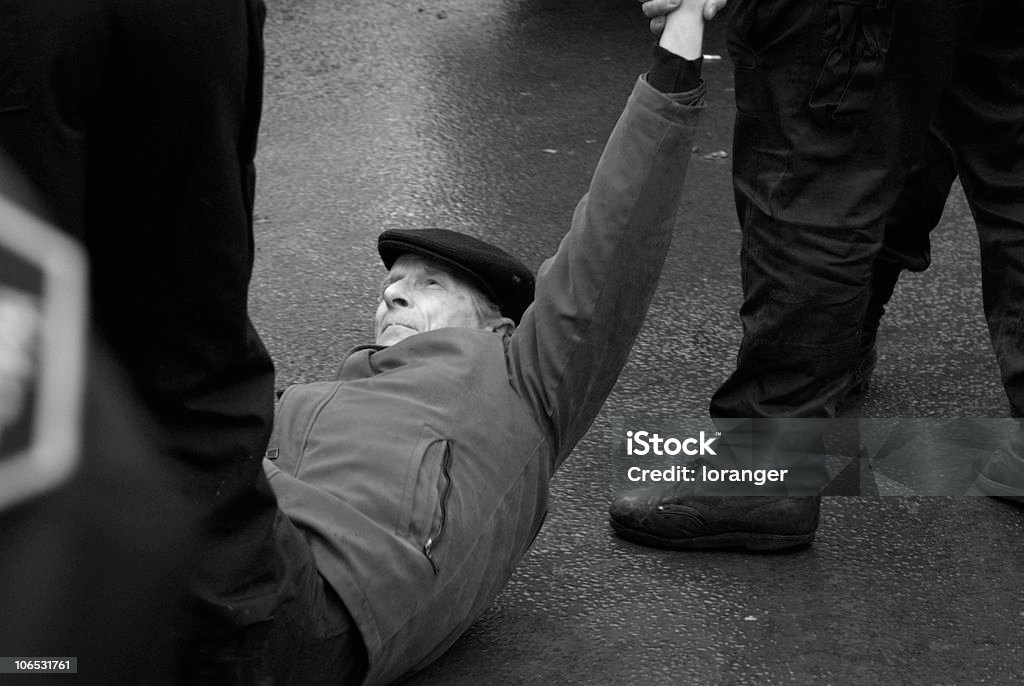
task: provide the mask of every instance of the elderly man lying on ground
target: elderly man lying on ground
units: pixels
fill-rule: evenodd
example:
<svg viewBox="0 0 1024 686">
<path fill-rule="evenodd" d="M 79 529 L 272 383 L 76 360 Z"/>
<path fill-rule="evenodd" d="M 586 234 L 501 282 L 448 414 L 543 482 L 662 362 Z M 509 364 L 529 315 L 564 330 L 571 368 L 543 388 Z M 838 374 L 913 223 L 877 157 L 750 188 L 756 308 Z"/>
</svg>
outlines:
<svg viewBox="0 0 1024 686">
<path fill-rule="evenodd" d="M 703 13 L 713 13 L 705 0 L 688 0 L 670 18 L 651 68 L 637 83 L 557 253 L 543 264 L 537 276 L 505 251 L 469 236 L 439 229 L 386 231 L 379 238 L 378 249 L 387 269 L 376 317 L 376 344 L 358 347 L 344 359 L 337 380 L 292 386 L 281 396 L 265 467 L 284 514 L 309 543 L 315 566 L 295 570 L 304 591 L 284 617 L 318 617 L 313 624 L 292 620 L 308 637 L 274 658 L 277 671 L 294 675 L 329 674 L 342 681 L 391 682 L 425 666 L 446 650 L 494 600 L 539 530 L 547 508 L 549 479 L 588 429 L 616 381 L 641 326 L 673 234 L 683 179 L 705 93 L 699 75 Z M 273 630 L 287 631 L 287 620 Z"/>
</svg>

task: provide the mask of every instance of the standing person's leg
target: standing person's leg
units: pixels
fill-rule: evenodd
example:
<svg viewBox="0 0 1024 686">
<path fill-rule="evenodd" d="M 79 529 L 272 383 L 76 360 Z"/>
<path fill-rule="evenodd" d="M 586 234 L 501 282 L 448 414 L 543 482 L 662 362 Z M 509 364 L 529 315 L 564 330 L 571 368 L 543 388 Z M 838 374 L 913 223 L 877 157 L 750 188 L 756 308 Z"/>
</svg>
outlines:
<svg viewBox="0 0 1024 686">
<path fill-rule="evenodd" d="M 956 75 L 940 106 L 938 125 L 951 144 L 979 236 L 984 311 L 1012 417 L 1024 418 L 1024 4 L 1011 0 L 990 0 L 982 14 L 976 40 L 965 46 L 958 59 Z M 982 492 L 1024 504 L 1024 428 L 1010 444 L 979 465 L 976 485 Z"/>
<path fill-rule="evenodd" d="M 741 256 L 744 300 L 740 313 L 744 333 L 735 371 L 712 397 L 711 414 L 717 418 L 834 417 L 840 400 L 849 388 L 867 305 L 873 263 L 882 243 L 886 218 L 897 199 L 910 163 L 916 158 L 942 92 L 951 77 L 957 41 L 976 12 L 978 4 L 944 0 L 856 0 L 810 3 L 799 0 L 741 0 L 733 5 L 729 47 L 734 62 L 737 110 L 734 138 L 734 188 L 743 237 Z M 620 498 L 611 508 L 617 531 L 642 542 L 685 548 L 723 540 L 742 547 L 782 547 L 809 541 L 818 523 L 819 498 L 700 498 L 672 485 Z"/>
<path fill-rule="evenodd" d="M 929 130 L 921 156 L 908 173 L 903 190 L 886 221 L 883 244 L 873 264 L 869 295 L 861 336 L 861 340 L 849 390 L 841 403 L 841 408 L 851 408 L 859 404 L 868 389 L 877 360 L 876 343 L 877 333 L 887 305 L 903 270 L 918 272 L 928 269 L 931 259 L 929 234 L 939 223 L 952 185 L 958 174 L 950 148 L 933 128 Z"/>
<path fill-rule="evenodd" d="M 743 235 L 742 261 L 744 302 L 740 312 L 745 332 L 735 371 L 711 399 L 713 417 L 834 416 L 836 403 L 848 384 L 867 301 L 872 264 L 883 240 L 885 221 L 900 192 L 909 161 L 916 158 L 941 91 L 949 79 L 962 9 L 949 2 L 850 2 L 806 3 L 793 1 L 741 2 L 736 6 L 729 46 L 736 66 L 737 117 L 734 135 L 734 186 Z"/>
<path fill-rule="evenodd" d="M 964 47 L 957 61 L 956 75 L 942 101 L 937 123 L 953 149 L 960 176 L 979 234 L 982 270 L 983 306 L 1013 417 L 1024 417 L 1024 5 L 1010 0 L 990 0 L 982 16 L 976 39 Z"/>
<path fill-rule="evenodd" d="M 202 525 L 202 553 L 194 558 L 192 639 L 232 650 L 265 633 L 265 624 L 294 592 L 293 577 L 312 562 L 308 549 L 279 513 L 260 464 L 270 430 L 273 405 L 273 365 L 247 314 L 248 289 L 254 254 L 252 228 L 254 161 L 261 107 L 263 67 L 262 0 L 204 1 L 0 0 L 0 142 L 44 197 L 56 224 L 82 241 L 90 257 L 93 322 L 120 361 L 160 431 L 160 443 L 172 457 L 182 491 Z"/>
</svg>

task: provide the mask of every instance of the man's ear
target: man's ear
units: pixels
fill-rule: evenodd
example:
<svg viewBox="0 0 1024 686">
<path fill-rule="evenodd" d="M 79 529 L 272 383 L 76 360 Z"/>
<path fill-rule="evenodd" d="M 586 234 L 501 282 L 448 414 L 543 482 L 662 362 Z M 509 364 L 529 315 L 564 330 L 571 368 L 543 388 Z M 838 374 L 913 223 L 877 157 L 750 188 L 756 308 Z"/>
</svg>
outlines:
<svg viewBox="0 0 1024 686">
<path fill-rule="evenodd" d="M 509 335 L 514 331 L 516 325 L 511 319 L 502 317 L 491 320 L 488 326 L 489 329 L 504 336 Z"/>
</svg>

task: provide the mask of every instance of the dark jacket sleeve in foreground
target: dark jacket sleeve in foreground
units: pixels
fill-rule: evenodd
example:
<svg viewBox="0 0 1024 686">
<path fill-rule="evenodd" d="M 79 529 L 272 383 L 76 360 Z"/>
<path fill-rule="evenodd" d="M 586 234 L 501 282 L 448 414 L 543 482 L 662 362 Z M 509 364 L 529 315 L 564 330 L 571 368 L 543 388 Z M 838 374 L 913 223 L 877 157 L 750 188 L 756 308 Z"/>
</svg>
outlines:
<svg viewBox="0 0 1024 686">
<path fill-rule="evenodd" d="M 703 108 L 704 86 L 686 93 L 664 95 L 640 77 L 598 163 L 588 192 L 576 208 L 571 228 L 556 253 L 539 270 L 535 301 L 508 343 L 512 383 L 550 435 L 553 445 L 553 468 L 561 464 L 592 423 L 624 366 L 653 296 L 675 228 L 678 207 L 697 122 Z"/>
</svg>

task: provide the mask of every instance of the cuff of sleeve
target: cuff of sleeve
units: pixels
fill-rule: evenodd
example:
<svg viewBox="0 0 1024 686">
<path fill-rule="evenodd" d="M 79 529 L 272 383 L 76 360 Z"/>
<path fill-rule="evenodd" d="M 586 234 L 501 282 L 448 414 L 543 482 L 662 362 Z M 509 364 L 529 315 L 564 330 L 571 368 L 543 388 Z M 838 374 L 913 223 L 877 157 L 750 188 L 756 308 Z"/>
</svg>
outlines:
<svg viewBox="0 0 1024 686">
<path fill-rule="evenodd" d="M 655 43 L 652 53 L 652 65 L 647 74 L 647 82 L 662 93 L 680 93 L 695 90 L 701 83 L 702 57 L 692 60 L 688 60 L 669 51 Z"/>
</svg>

